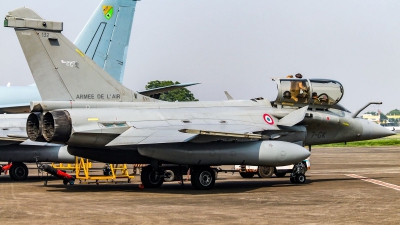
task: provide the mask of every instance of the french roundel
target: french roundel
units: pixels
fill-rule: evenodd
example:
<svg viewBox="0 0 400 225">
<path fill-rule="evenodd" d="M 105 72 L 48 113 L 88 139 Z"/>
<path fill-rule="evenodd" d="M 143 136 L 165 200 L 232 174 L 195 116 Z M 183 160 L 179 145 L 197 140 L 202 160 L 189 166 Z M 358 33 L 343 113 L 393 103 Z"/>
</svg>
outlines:
<svg viewBox="0 0 400 225">
<path fill-rule="evenodd" d="M 274 123 L 274 121 L 272 117 L 268 114 L 264 114 L 263 117 L 264 121 L 268 124 L 273 125 Z"/>
</svg>

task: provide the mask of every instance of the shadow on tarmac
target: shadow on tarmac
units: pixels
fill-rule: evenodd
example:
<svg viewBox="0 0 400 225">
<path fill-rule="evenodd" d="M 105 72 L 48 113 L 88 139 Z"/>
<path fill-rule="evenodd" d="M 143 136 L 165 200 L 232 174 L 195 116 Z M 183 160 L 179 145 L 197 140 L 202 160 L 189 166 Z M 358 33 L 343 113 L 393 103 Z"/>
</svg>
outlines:
<svg viewBox="0 0 400 225">
<path fill-rule="evenodd" d="M 36 183 L 40 181 L 44 181 L 43 182 L 46 180 L 46 176 L 28 176 L 26 180 L 20 181 L 18 181 L 12 180 L 10 176 L 2 174 L 0 177 L 0 183 Z M 53 176 L 49 176 L 47 179 L 49 180 L 47 181 L 53 181 L 58 180 L 61 182 L 62 182 L 61 180 Z"/>
<path fill-rule="evenodd" d="M 292 184 L 288 178 L 255 179 L 257 178 L 249 179 L 241 179 L 225 181 L 223 180 L 217 180 L 215 186 L 210 190 L 196 190 L 192 188 L 190 181 L 186 181 L 183 186 L 177 182 L 171 182 L 165 183 L 159 188 L 148 188 L 140 189 L 138 183 L 124 184 L 85 184 L 65 185 L 53 184 L 49 183 L 47 187 L 52 189 L 46 191 L 53 192 L 116 192 L 120 191 L 125 192 L 150 193 L 169 194 L 178 194 L 197 195 L 210 194 L 233 193 L 240 193 L 248 191 L 253 191 L 261 188 L 276 187 L 284 188 L 296 186 L 307 186 L 316 182 L 329 182 L 341 180 L 343 181 L 354 180 L 354 178 L 338 178 L 327 179 L 307 180 L 305 184 Z M 263 189 L 263 191 L 268 191 L 268 189 Z"/>
<path fill-rule="evenodd" d="M 218 179 L 214 187 L 210 190 L 197 190 L 193 189 L 190 181 L 184 181 L 184 185 L 179 184 L 178 181 L 170 182 L 166 182 L 159 188 L 148 188 L 140 189 L 138 180 L 134 180 L 133 183 L 120 182 L 116 184 L 112 183 L 101 183 L 97 186 L 96 183 L 81 183 L 77 180 L 74 185 L 63 185 L 62 180 L 52 176 L 47 177 L 48 182 L 47 186 L 43 185 L 46 178 L 45 176 L 29 176 L 25 181 L 14 181 L 7 175 L 0 175 L 0 183 L 36 183 L 40 186 L 47 188 L 47 192 L 63 192 L 67 193 L 80 192 L 126 192 L 149 193 L 172 194 L 184 194 L 195 195 L 210 194 L 233 193 L 239 193 L 249 191 L 253 191 L 261 188 L 276 187 L 284 188 L 296 186 L 308 186 L 314 183 L 338 181 L 344 181 L 356 180 L 358 179 L 349 177 L 339 178 L 313 179 L 308 178 L 305 184 L 293 184 L 289 181 L 289 177 L 279 178 L 265 178 L 267 179 L 257 178 L 244 179 L 240 178 L 231 180 L 226 178 Z M 374 179 L 381 179 L 386 177 L 374 177 Z M 263 189 L 263 191 L 268 191 L 268 189 Z"/>
</svg>

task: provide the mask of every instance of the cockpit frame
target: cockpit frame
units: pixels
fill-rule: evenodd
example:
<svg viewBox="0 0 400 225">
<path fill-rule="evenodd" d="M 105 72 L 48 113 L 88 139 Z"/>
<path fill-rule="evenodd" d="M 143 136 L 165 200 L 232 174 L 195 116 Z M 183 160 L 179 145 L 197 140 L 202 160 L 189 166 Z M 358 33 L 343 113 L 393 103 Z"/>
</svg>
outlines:
<svg viewBox="0 0 400 225">
<path fill-rule="evenodd" d="M 344 89 L 341 83 L 337 81 L 333 80 L 325 79 L 310 79 L 288 78 L 275 78 L 274 80 L 276 81 L 278 90 L 278 94 L 274 104 L 277 105 L 285 106 L 302 107 L 307 105 L 311 108 L 321 109 L 334 108 L 342 108 L 339 103 L 342 98 L 344 94 Z"/>
</svg>

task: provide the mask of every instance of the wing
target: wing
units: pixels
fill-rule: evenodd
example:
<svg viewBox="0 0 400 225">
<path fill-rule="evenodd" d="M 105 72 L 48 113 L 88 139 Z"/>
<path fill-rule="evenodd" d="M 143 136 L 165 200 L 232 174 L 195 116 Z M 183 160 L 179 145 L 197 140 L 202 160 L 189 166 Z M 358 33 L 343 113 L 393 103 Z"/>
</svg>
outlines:
<svg viewBox="0 0 400 225">
<path fill-rule="evenodd" d="M 190 141 L 199 136 L 206 136 L 218 140 L 218 138 L 229 138 L 252 139 L 258 139 L 265 138 L 267 137 L 252 133 L 265 130 L 265 127 L 252 124 L 236 124 L 227 126 L 204 124 L 197 124 L 182 126 L 175 126 L 170 124 L 166 121 L 158 121 L 154 123 L 148 122 L 139 122 L 129 123 L 131 127 L 105 146 L 135 145 L 150 144 L 173 143 L 186 142 Z"/>
<path fill-rule="evenodd" d="M 106 145 L 107 146 L 133 145 L 144 144 L 149 144 L 170 143 L 186 142 L 197 136 L 196 134 L 191 134 L 183 133 L 177 130 L 165 129 L 137 129 L 132 127 L 126 131 L 122 134 Z"/>
<path fill-rule="evenodd" d="M 0 137 L 0 145 L 4 145 L 19 144 L 29 139 L 28 138 L 28 137 L 17 135 L 7 135 L 7 137 Z"/>
<path fill-rule="evenodd" d="M 303 120 L 308 106 L 294 111 L 279 120 L 275 125 L 263 123 L 255 123 L 236 120 L 224 120 L 222 124 L 220 120 L 191 120 L 189 124 L 182 125 L 182 121 L 176 121 L 172 120 L 164 121 L 146 121 L 126 122 L 131 127 L 105 146 L 137 145 L 150 144 L 173 143 L 187 142 L 193 140 L 198 137 L 205 136 L 207 141 L 228 140 L 239 140 L 244 141 L 269 139 L 274 137 L 263 135 L 260 132 L 267 130 L 273 130 L 278 131 L 283 130 L 279 127 L 289 127 L 295 125 Z M 272 120 L 277 120 L 274 116 Z"/>
<path fill-rule="evenodd" d="M 28 102 L 27 104 L 17 105 L 7 105 L 1 106 L 0 104 L 0 114 L 9 113 L 7 114 L 24 113 L 29 113 L 30 111 L 30 106 Z"/>
</svg>

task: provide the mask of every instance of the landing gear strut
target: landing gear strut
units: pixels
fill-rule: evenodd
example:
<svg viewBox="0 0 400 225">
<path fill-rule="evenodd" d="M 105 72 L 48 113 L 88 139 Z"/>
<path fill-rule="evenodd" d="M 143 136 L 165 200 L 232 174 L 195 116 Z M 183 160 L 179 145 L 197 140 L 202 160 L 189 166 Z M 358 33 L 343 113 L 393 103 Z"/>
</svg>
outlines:
<svg viewBox="0 0 400 225">
<path fill-rule="evenodd" d="M 290 179 L 291 183 L 297 183 L 301 184 L 306 182 L 306 178 L 305 174 L 306 170 L 306 167 L 303 162 L 297 163 L 299 164 L 294 165 L 293 170 L 290 176 Z"/>
<path fill-rule="evenodd" d="M 214 186 L 215 182 L 215 172 L 212 168 L 204 166 L 205 167 L 194 167 L 192 170 L 191 181 L 192 185 L 195 189 L 202 190 L 206 190 L 210 189 Z"/>
<path fill-rule="evenodd" d="M 154 171 L 153 167 L 150 165 L 147 166 L 142 168 L 141 179 L 142 184 L 147 188 L 157 188 L 161 186 L 163 184 L 164 180 L 164 172 L 163 170 L 159 168 L 155 170 Z"/>
</svg>

